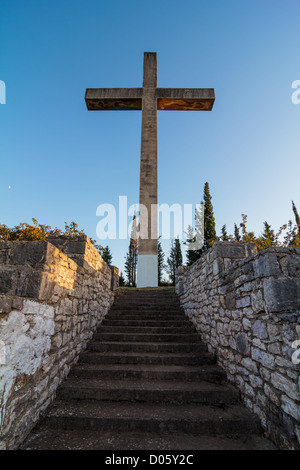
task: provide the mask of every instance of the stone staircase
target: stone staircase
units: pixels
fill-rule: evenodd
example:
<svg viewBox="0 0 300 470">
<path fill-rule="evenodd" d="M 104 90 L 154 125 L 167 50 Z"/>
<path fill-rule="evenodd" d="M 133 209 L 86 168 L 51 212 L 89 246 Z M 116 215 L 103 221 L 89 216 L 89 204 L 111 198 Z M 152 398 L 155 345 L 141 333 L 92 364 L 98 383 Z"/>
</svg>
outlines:
<svg viewBox="0 0 300 470">
<path fill-rule="evenodd" d="M 273 445 L 262 436 L 258 420 L 241 404 L 238 391 L 228 383 L 224 372 L 216 363 L 215 357 L 209 353 L 191 323 L 180 308 L 178 299 L 170 288 L 153 289 L 120 289 L 114 304 L 85 351 L 64 382 L 57 391 L 57 397 L 23 445 L 21 449 L 52 450 L 59 449 L 150 450 L 258 449 L 274 449 Z"/>
</svg>

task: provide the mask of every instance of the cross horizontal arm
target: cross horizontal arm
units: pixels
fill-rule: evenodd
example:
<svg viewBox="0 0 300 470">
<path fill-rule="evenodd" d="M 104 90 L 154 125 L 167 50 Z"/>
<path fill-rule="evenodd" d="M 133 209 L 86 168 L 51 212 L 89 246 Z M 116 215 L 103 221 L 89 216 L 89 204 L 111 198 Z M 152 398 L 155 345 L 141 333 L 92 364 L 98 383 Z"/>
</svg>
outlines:
<svg viewBox="0 0 300 470">
<path fill-rule="evenodd" d="M 156 92 L 157 100 L 157 110 L 193 110 L 197 111 L 204 110 L 211 110 L 213 106 L 215 98 L 214 89 L 212 88 L 194 88 L 190 89 L 186 88 L 157 88 Z"/>
<path fill-rule="evenodd" d="M 211 110 L 213 106 L 215 98 L 214 89 L 210 88 L 194 88 L 190 89 L 178 88 L 156 88 L 157 110 L 193 110 L 197 111 L 204 110 Z M 86 90 L 85 99 L 88 110 L 142 110 L 143 88 L 90 88 Z"/>
<path fill-rule="evenodd" d="M 142 102 L 143 88 L 90 88 L 86 90 L 85 99 L 88 110 L 142 110 Z"/>
</svg>

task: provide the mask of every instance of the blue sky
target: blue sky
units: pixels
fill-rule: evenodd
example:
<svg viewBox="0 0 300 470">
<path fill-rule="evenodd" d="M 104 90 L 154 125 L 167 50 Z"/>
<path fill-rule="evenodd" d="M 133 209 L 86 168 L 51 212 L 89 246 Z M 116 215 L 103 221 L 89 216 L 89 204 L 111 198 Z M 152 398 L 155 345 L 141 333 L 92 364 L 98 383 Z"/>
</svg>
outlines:
<svg viewBox="0 0 300 470">
<path fill-rule="evenodd" d="M 216 99 L 213 112 L 158 112 L 158 155 L 159 203 L 197 204 L 202 201 L 204 182 L 209 181 L 218 234 L 225 223 L 230 234 L 235 223 L 241 223 L 241 213 L 248 214 L 248 228 L 260 235 L 265 219 L 276 229 L 293 217 L 291 199 L 300 210 L 299 164 L 299 140 L 300 106 L 292 103 L 292 82 L 300 79 L 300 68 L 298 48 L 300 41 L 300 3 L 296 0 L 213 0 L 209 2 L 200 0 L 105 1 L 101 0 L 2 0 L 0 8 L 0 79 L 6 83 L 6 105 L 0 104 L 1 222 L 11 227 L 35 218 L 41 223 L 64 229 L 64 222 L 76 221 L 90 237 L 96 239 L 97 206 L 104 203 L 118 205 L 119 195 L 127 195 L 129 205 L 138 202 L 141 112 L 87 112 L 84 100 L 85 88 L 90 87 L 142 87 L 143 51 L 157 52 L 159 87 L 215 88 Z M 96 240 L 111 247 L 114 263 L 122 270 L 129 240 Z M 170 242 L 164 242 L 163 246 L 167 256 Z"/>
</svg>

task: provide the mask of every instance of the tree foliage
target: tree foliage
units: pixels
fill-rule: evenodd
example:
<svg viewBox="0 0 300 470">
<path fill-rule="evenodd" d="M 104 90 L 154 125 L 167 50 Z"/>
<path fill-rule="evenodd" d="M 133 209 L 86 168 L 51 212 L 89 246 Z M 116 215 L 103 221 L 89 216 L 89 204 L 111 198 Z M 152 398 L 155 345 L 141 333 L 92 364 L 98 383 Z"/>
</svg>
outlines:
<svg viewBox="0 0 300 470">
<path fill-rule="evenodd" d="M 165 255 L 162 248 L 160 240 L 160 238 L 159 236 L 158 243 L 158 285 L 161 285 L 162 281 L 162 277 L 163 271 L 165 267 L 164 259 Z"/>
<path fill-rule="evenodd" d="M 104 261 L 109 265 L 111 265 L 112 261 L 112 256 L 111 251 L 109 247 L 110 246 L 106 246 L 106 247 L 102 249 L 102 253 L 101 254 Z"/>
<path fill-rule="evenodd" d="M 215 220 L 213 211 L 212 198 L 210 192 L 209 185 L 207 181 L 204 186 L 204 245 L 201 251 L 201 255 L 210 248 L 217 239 L 215 224 Z"/>
<path fill-rule="evenodd" d="M 26 241 L 45 241 L 49 238 L 51 238 L 65 235 L 70 237 L 74 236 L 85 235 L 84 229 L 79 229 L 77 223 L 73 221 L 69 223 L 65 222 L 64 230 L 58 229 L 57 227 L 53 228 L 49 225 L 39 224 L 35 218 L 32 218 L 32 224 L 24 223 L 23 222 L 11 228 L 8 227 L 4 224 L 0 224 L 0 240 L 13 241 L 21 240 Z M 101 245 L 97 244 L 95 240 L 90 237 L 89 238 L 94 246 L 102 256 L 103 247 Z"/>
<path fill-rule="evenodd" d="M 4 224 L 0 224 L 0 239 L 10 241 L 20 240 L 37 241 L 44 241 L 51 237 L 56 237 L 62 235 L 76 236 L 77 235 L 83 235 L 84 231 L 78 229 L 78 224 L 73 221 L 69 224 L 65 221 L 65 230 L 63 231 L 57 228 L 52 229 L 50 225 L 39 224 L 36 219 L 32 218 L 32 224 L 25 223 L 21 223 L 13 228 L 9 228 Z"/>
<path fill-rule="evenodd" d="M 235 222 L 233 234 L 228 234 L 225 223 L 221 228 L 221 234 L 219 237 L 216 235 L 215 222 L 208 182 L 204 185 L 204 247 L 200 250 L 195 250 L 191 249 L 195 241 L 197 232 L 200 233 L 199 226 L 197 230 L 189 225 L 186 235 L 186 253 L 187 265 L 194 263 L 207 249 L 211 247 L 216 240 L 222 241 L 251 242 L 255 243 L 258 251 L 270 247 L 300 247 L 300 217 L 294 201 L 292 201 L 292 208 L 294 215 L 295 223 L 290 220 L 279 228 L 277 233 L 266 220 L 263 224 L 263 230 L 261 234 L 256 237 L 255 232 L 247 229 L 247 214 L 241 214 L 242 220 L 238 226 Z M 197 220 L 196 213 L 195 220 Z"/>
<path fill-rule="evenodd" d="M 196 250 L 191 247 L 195 244 L 196 238 L 196 234 L 195 234 L 191 225 L 189 225 L 187 229 L 186 238 L 186 242 L 184 242 L 187 247 L 186 253 L 187 265 L 191 265 L 192 264 L 200 257 L 199 250 Z"/>
<path fill-rule="evenodd" d="M 218 238 L 216 234 L 215 221 L 211 196 L 208 182 L 206 182 L 204 186 L 203 197 L 203 201 L 200 206 L 200 209 L 195 209 L 195 232 L 190 225 L 187 232 L 185 245 L 187 245 L 186 256 L 188 265 L 190 265 L 202 256 L 213 244 Z M 200 245 L 197 249 L 197 244 Z"/>
<path fill-rule="evenodd" d="M 182 265 L 183 260 L 182 255 L 181 247 L 179 238 L 175 238 L 175 243 L 172 239 L 170 254 L 167 260 L 167 270 L 170 277 L 170 279 L 173 285 L 175 284 L 175 280 L 176 272 L 177 267 Z"/>
<path fill-rule="evenodd" d="M 127 285 L 131 287 L 136 287 L 136 274 L 137 268 L 138 246 L 137 235 L 136 218 L 136 214 L 134 214 L 132 226 L 131 236 L 128 251 L 125 257 L 125 270 L 127 278 Z"/>
<path fill-rule="evenodd" d="M 255 236 L 254 232 L 247 229 L 247 215 L 242 214 L 242 221 L 240 224 L 242 235 L 237 238 L 238 229 L 235 223 L 235 236 L 230 235 L 228 239 L 237 241 L 246 242 L 251 241 L 255 243 L 258 251 L 270 247 L 300 247 L 300 220 L 297 209 L 293 201 L 292 202 L 292 207 L 295 218 L 295 223 L 290 220 L 279 228 L 277 232 L 274 231 L 266 220 L 263 225 L 264 229 L 260 236 Z"/>
<path fill-rule="evenodd" d="M 124 265 L 127 278 L 127 285 L 131 287 L 136 287 L 136 281 L 137 259 L 137 241 L 131 238 L 129 246 L 128 251 L 125 258 L 125 265 Z"/>
<path fill-rule="evenodd" d="M 5 224 L 0 224 L 0 239 L 10 241 L 20 240 L 43 241 L 47 240 L 50 237 L 62 235 L 63 233 L 60 229 L 56 228 L 52 229 L 51 226 L 39 224 L 37 220 L 33 218 L 32 220 L 33 224 L 22 223 L 12 228 L 7 227 Z"/>
<path fill-rule="evenodd" d="M 222 235 L 222 241 L 228 241 L 229 239 L 227 232 L 226 225 L 224 224 L 221 229 Z"/>
<path fill-rule="evenodd" d="M 125 284 L 126 282 L 123 274 L 121 270 L 119 277 L 119 286 L 121 287 L 125 286 Z"/>
<path fill-rule="evenodd" d="M 234 237 L 235 241 L 239 241 L 237 242 L 241 241 L 241 237 L 239 231 L 239 229 L 235 223 L 234 225 Z"/>
<path fill-rule="evenodd" d="M 84 235 L 84 231 L 83 229 L 79 230 L 78 228 L 78 224 L 73 221 L 69 224 L 66 221 L 65 224 L 65 230 L 64 234 L 67 235 L 71 236 Z"/>
<path fill-rule="evenodd" d="M 298 229 L 300 232 L 300 217 L 298 213 L 297 209 L 293 201 L 292 202 L 292 207 L 294 214 L 297 227 L 298 225 Z"/>
</svg>

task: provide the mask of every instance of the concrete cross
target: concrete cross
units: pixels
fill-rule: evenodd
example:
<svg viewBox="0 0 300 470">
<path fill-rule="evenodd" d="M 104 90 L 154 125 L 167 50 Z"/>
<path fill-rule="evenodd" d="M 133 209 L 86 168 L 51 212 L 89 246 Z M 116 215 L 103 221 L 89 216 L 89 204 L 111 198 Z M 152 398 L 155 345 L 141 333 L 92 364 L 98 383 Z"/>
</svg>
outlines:
<svg viewBox="0 0 300 470">
<path fill-rule="evenodd" d="M 195 89 L 181 88 L 157 88 L 157 62 L 156 53 L 144 52 L 143 88 L 88 88 L 85 95 L 85 99 L 88 110 L 142 110 L 141 145 L 139 202 L 140 213 L 139 217 L 140 229 L 140 237 L 138 243 L 137 287 L 154 287 L 158 286 L 157 224 L 157 110 L 177 110 L 208 111 L 212 109 L 215 98 L 214 89 L 199 88 Z M 142 208 L 147 209 L 142 212 Z"/>
</svg>

